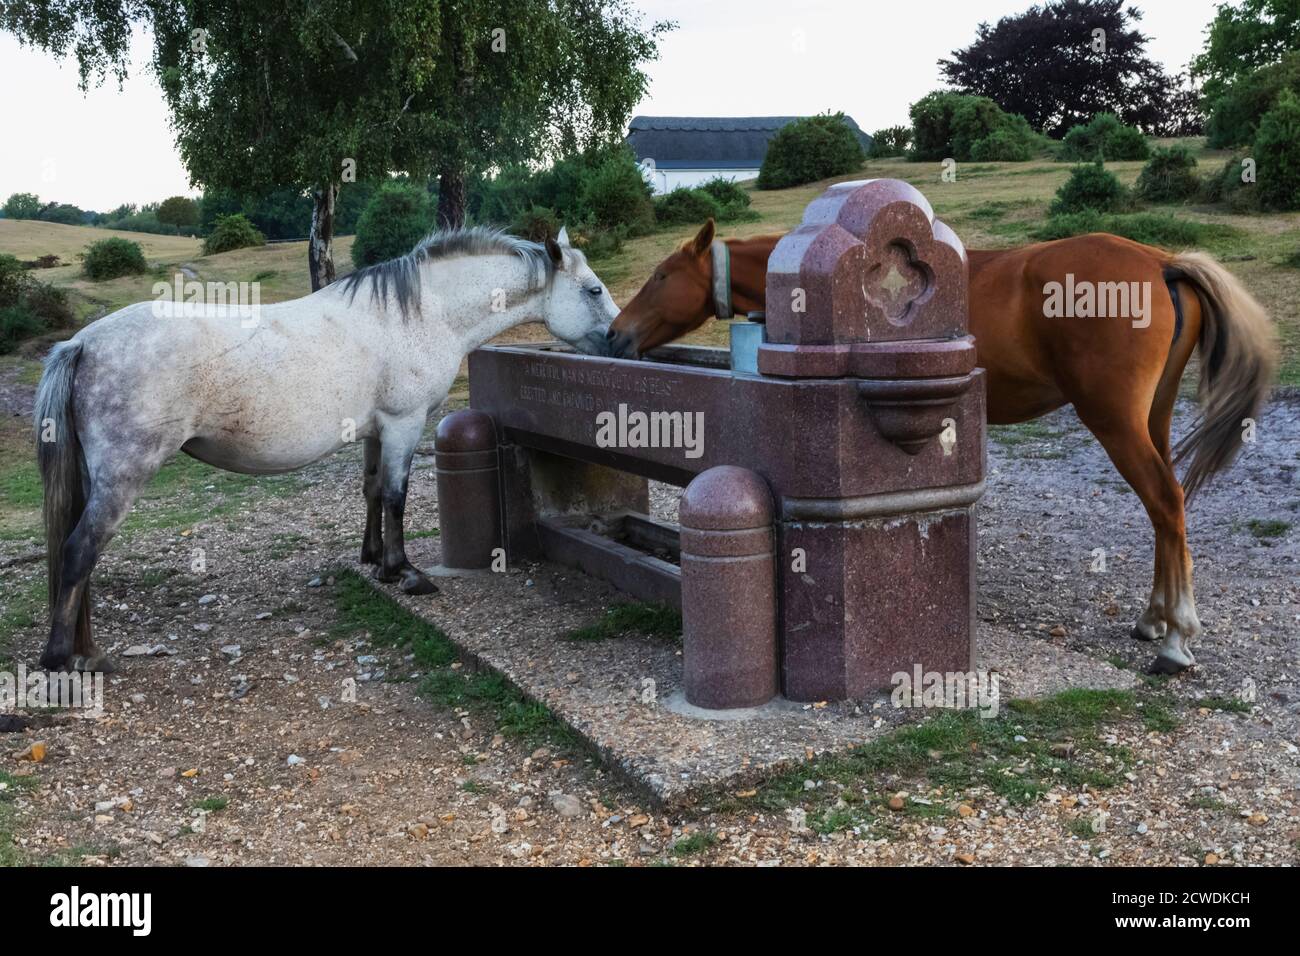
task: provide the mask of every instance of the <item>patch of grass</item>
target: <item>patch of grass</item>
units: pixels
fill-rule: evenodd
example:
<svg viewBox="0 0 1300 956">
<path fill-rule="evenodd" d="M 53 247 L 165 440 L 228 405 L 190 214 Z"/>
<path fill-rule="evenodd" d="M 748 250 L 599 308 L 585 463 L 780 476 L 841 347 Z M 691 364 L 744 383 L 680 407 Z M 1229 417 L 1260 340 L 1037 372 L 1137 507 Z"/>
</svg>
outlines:
<svg viewBox="0 0 1300 956">
<path fill-rule="evenodd" d="M 460 787 L 461 791 L 471 794 L 480 795 L 492 792 L 492 788 L 477 781 L 471 780 L 465 780 Z"/>
<path fill-rule="evenodd" d="M 1092 822 L 1088 818 L 1079 817 L 1070 820 L 1067 825 L 1067 829 L 1074 835 L 1085 840 L 1089 840 L 1096 835 Z"/>
<path fill-rule="evenodd" d="M 566 639 L 576 641 L 600 641 L 628 633 L 636 633 L 651 637 L 667 638 L 677 642 L 681 641 L 682 621 L 680 612 L 663 604 L 635 602 L 612 606 L 599 621 L 574 630 L 565 635 Z"/>
<path fill-rule="evenodd" d="M 1260 540 L 1266 540 L 1281 537 L 1292 527 L 1289 522 L 1278 519 L 1249 519 L 1246 523 L 1246 527 L 1254 537 Z"/>
<path fill-rule="evenodd" d="M 36 787 L 36 781 L 30 777 L 18 777 L 0 769 L 0 867 L 13 867 L 27 865 L 29 861 L 27 855 L 16 843 L 14 837 L 13 800 L 18 793 Z"/>
<path fill-rule="evenodd" d="M 1212 710 L 1243 714 L 1249 714 L 1252 709 L 1251 705 L 1237 698 L 1224 697 L 1219 695 L 1210 695 L 1196 702 L 1198 706 Z"/>
<path fill-rule="evenodd" d="M 11 660 L 13 641 L 19 632 L 37 625 L 47 600 L 47 584 L 43 575 L 36 575 L 24 584 L 5 582 L 5 599 L 0 605 L 0 666 L 6 666 Z"/>
<path fill-rule="evenodd" d="M 338 618 L 330 633 L 335 638 L 368 632 L 372 644 L 408 650 L 425 673 L 420 692 L 440 708 L 469 710 L 492 716 L 500 733 L 533 741 L 547 741 L 571 747 L 577 745 L 578 737 L 541 703 L 529 699 L 498 673 L 452 668 L 458 656 L 454 645 L 440 628 L 416 616 L 376 591 L 354 571 L 345 568 L 336 573 L 335 600 Z"/>
<path fill-rule="evenodd" d="M 970 788 L 985 788 L 1014 805 L 1031 805 L 1053 786 L 1106 788 L 1115 785 L 1134 758 L 1124 749 L 1104 742 L 1101 731 L 1110 725 L 1134 719 L 1140 714 L 1138 697 L 1130 691 L 1076 689 L 1039 700 L 1007 700 L 997 718 L 985 719 L 974 710 L 941 712 L 918 724 L 909 725 L 842 755 L 829 755 L 786 772 L 760 786 L 756 802 L 768 811 L 799 805 L 808 806 L 810 826 L 821 832 L 873 823 L 884 815 L 871 806 L 857 807 L 848 798 L 875 790 L 878 776 L 914 778 L 954 796 Z M 929 804 L 911 801 L 903 808 L 918 816 L 947 816 L 953 808 L 937 800 Z M 1065 742 L 1072 746 L 1067 757 L 1052 745 Z M 823 785 L 807 791 L 804 780 L 816 779 Z M 836 806 L 842 798 L 848 807 Z"/>
<path fill-rule="evenodd" d="M 704 852 L 718 844 L 718 837 L 713 833 L 708 831 L 700 830 L 675 842 L 670 850 L 674 857 L 685 857 Z"/>
<path fill-rule="evenodd" d="M 1152 695 L 1143 699 L 1141 705 L 1141 711 L 1143 723 L 1146 729 L 1153 732 L 1166 733 L 1171 732 L 1178 727 L 1179 721 L 1171 703 L 1167 698 Z"/>
<path fill-rule="evenodd" d="M 226 809 L 229 804 L 229 798 L 222 795 L 215 795 L 197 801 L 193 804 L 193 808 L 207 812 L 217 812 Z"/>
<path fill-rule="evenodd" d="M 1187 804 L 1190 808 L 1211 811 L 1221 811 L 1225 812 L 1233 810 L 1231 805 L 1217 798 L 1201 794 L 1197 794 L 1187 800 Z"/>
</svg>

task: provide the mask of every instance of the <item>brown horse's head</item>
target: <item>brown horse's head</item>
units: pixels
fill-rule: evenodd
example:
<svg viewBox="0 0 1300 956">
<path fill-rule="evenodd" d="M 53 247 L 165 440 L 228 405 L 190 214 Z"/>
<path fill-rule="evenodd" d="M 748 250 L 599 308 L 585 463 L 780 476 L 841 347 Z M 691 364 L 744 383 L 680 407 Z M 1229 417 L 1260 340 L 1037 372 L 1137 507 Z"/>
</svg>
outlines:
<svg viewBox="0 0 1300 956">
<path fill-rule="evenodd" d="M 608 333 L 612 352 L 616 357 L 633 358 L 653 348 L 678 338 L 699 327 L 713 315 L 711 246 L 715 233 L 715 221 L 710 218 L 693 238 L 682 243 L 679 248 L 659 264 L 651 277 L 615 319 Z"/>
</svg>

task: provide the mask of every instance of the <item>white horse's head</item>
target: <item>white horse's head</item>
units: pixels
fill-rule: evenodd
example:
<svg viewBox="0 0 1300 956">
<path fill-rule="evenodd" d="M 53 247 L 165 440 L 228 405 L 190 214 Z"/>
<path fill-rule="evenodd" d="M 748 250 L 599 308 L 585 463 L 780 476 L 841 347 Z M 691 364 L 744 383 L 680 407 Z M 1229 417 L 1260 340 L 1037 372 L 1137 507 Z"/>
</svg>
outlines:
<svg viewBox="0 0 1300 956">
<path fill-rule="evenodd" d="M 588 354 L 606 356 L 611 354 L 608 336 L 609 327 L 619 310 L 605 286 L 588 265 L 582 252 L 571 246 L 566 229 L 562 229 L 557 239 L 546 239 L 546 250 L 554 267 L 553 280 L 543 307 L 543 320 L 551 333 L 580 351 Z"/>
</svg>

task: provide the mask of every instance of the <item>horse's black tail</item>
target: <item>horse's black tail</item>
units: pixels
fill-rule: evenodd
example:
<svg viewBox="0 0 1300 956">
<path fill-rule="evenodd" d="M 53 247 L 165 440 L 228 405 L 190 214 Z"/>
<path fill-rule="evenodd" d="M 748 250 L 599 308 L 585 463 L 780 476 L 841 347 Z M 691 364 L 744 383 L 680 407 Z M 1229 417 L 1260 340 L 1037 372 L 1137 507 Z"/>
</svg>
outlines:
<svg viewBox="0 0 1300 956">
<path fill-rule="evenodd" d="M 44 488 L 43 514 L 46 538 L 49 601 L 51 612 L 59 595 L 63 546 L 80 518 L 85 506 L 84 468 L 83 455 L 77 435 L 72 410 L 74 379 L 82 348 L 82 342 L 75 338 L 56 345 L 47 356 L 35 400 L 34 419 L 37 460 Z M 84 616 L 89 610 L 88 594 L 80 611 Z"/>
</svg>

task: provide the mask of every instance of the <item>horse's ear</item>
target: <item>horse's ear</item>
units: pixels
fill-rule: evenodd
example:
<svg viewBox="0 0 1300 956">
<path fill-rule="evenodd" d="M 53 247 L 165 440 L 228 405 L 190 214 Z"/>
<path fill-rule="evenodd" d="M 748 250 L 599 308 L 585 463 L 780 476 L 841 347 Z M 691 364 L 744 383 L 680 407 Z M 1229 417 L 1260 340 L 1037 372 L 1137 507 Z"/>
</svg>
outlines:
<svg viewBox="0 0 1300 956">
<path fill-rule="evenodd" d="M 709 218 L 696 235 L 693 241 L 692 247 L 694 252 L 697 256 L 701 256 L 707 252 L 714 240 L 715 234 L 715 223 L 713 218 Z"/>
<path fill-rule="evenodd" d="M 561 247 L 567 246 L 571 246 L 571 242 L 567 230 L 567 226 L 562 226 L 556 238 L 556 240 Z"/>
<path fill-rule="evenodd" d="M 548 237 L 545 241 L 545 248 L 552 262 L 556 269 L 562 269 L 564 262 L 563 252 L 560 244 L 553 238 Z"/>
</svg>

